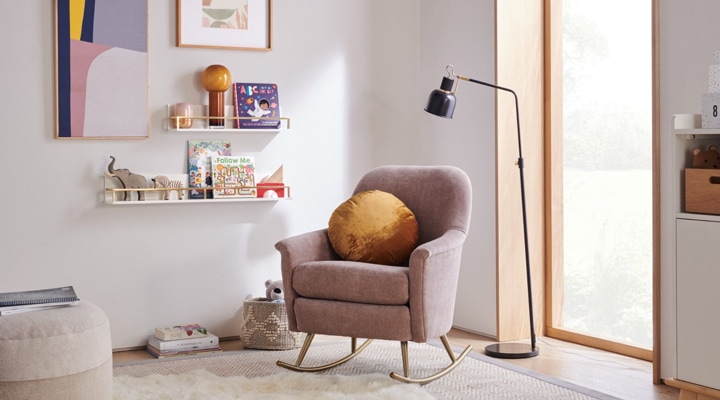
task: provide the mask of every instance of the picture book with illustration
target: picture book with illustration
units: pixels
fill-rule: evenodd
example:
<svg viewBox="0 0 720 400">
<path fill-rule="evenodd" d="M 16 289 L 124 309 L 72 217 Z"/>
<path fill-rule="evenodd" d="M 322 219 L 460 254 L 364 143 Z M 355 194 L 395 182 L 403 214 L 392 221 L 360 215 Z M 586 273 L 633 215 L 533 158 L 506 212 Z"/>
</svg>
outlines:
<svg viewBox="0 0 720 400">
<path fill-rule="evenodd" d="M 213 186 L 212 177 L 212 156 L 228 156 L 232 154 L 231 149 L 231 142 L 219 140 L 214 141 L 198 140 L 192 140 L 188 142 L 188 175 L 189 199 L 196 199 L 213 198 L 213 194 L 212 190 L 193 190 L 193 188 L 207 188 Z"/>
<path fill-rule="evenodd" d="M 247 83 L 237 82 L 233 84 L 233 91 L 235 106 L 235 113 L 237 117 L 242 117 L 237 120 L 237 127 L 241 129 L 279 129 L 281 126 L 280 113 L 280 105 L 278 95 L 278 89 L 276 84 L 268 83 Z"/>
<path fill-rule="evenodd" d="M 212 177 L 214 186 L 213 190 L 215 198 L 228 197 L 257 197 L 257 190 L 255 180 L 255 169 L 254 158 L 251 156 L 212 156 Z"/>
</svg>

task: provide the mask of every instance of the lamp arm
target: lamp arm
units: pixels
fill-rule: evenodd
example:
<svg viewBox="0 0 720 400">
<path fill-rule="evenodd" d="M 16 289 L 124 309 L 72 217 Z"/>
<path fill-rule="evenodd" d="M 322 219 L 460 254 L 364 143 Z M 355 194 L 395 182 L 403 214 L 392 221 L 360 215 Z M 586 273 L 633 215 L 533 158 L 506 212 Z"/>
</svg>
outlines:
<svg viewBox="0 0 720 400">
<path fill-rule="evenodd" d="M 523 227 L 525 258 L 526 272 L 528 299 L 529 313 L 530 318 L 531 348 L 536 349 L 536 338 L 534 324 L 534 314 L 532 296 L 531 274 L 529 250 L 528 228 L 526 206 L 526 201 L 524 177 L 524 162 L 522 153 L 520 121 L 518 96 L 513 90 L 486 82 L 481 81 L 460 75 L 456 75 L 458 79 L 467 81 L 478 84 L 512 93 L 514 97 L 515 103 L 518 150 L 518 159 L 517 163 L 520 175 L 521 195 Z"/>
<path fill-rule="evenodd" d="M 514 97 L 515 105 L 516 117 L 516 121 L 518 136 L 518 150 L 519 156 L 518 161 L 518 165 L 521 170 L 524 166 L 521 141 L 520 128 L 519 103 L 517 94 L 511 89 L 500 86 L 486 82 L 481 81 L 474 79 L 461 75 L 456 75 L 458 79 L 482 85 L 511 93 Z"/>
</svg>

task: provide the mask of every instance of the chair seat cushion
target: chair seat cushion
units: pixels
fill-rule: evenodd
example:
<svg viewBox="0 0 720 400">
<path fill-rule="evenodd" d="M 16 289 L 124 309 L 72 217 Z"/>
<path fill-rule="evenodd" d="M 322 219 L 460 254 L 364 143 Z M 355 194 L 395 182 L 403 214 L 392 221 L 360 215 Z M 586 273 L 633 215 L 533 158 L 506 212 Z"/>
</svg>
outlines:
<svg viewBox="0 0 720 400">
<path fill-rule="evenodd" d="M 338 260 L 336 261 L 317 261 L 304 263 L 297 266 L 293 272 L 292 285 L 297 294 L 302 297 L 353 302 L 360 303 L 386 305 L 406 305 L 409 301 L 409 268 Z"/>
<path fill-rule="evenodd" d="M 392 194 L 377 189 L 357 193 L 336 208 L 330 218 L 328 225 L 328 236 L 331 244 L 336 253 L 345 260 L 390 265 L 405 265 L 418 241 L 418 224 L 413 213 L 402 201 Z"/>
</svg>

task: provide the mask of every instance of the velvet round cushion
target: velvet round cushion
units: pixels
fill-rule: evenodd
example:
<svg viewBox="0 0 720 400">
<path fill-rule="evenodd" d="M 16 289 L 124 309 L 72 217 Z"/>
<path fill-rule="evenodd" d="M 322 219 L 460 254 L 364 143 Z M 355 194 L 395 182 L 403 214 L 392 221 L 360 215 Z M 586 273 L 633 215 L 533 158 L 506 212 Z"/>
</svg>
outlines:
<svg viewBox="0 0 720 400">
<path fill-rule="evenodd" d="M 336 253 L 346 260 L 388 265 L 402 265 L 406 263 L 418 241 L 418 225 L 413 213 L 400 199 L 389 193 L 377 190 L 371 190 L 356 194 L 336 208 L 330 217 L 328 229 L 329 240 Z"/>
</svg>

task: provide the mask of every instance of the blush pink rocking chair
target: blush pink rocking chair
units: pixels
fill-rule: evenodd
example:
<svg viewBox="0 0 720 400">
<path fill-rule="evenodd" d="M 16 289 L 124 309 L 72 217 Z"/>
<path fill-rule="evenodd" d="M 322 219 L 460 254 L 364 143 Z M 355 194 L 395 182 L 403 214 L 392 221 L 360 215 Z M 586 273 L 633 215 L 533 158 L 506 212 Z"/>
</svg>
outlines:
<svg viewBox="0 0 720 400">
<path fill-rule="evenodd" d="M 470 179 L 461 169 L 449 166 L 386 166 L 373 169 L 361 178 L 353 194 L 374 189 L 394 194 L 414 213 L 419 229 L 419 240 L 406 266 L 392 266 L 342 260 L 334 251 L 329 240 L 327 228 L 280 240 L 275 246 L 280 253 L 289 330 L 308 333 L 295 364 L 277 361 L 277 365 L 294 371 L 315 372 L 326 370 L 349 361 L 367 347 L 374 339 L 400 341 L 404 375 L 391 372 L 389 377 L 405 383 L 428 383 L 451 372 L 473 348 L 468 345 L 457 358 L 445 336 L 451 329 L 462 250 L 469 226 L 472 200 Z M 408 341 L 422 343 L 439 337 L 450 358 L 450 364 L 436 374 L 421 378 L 410 378 Z M 315 334 L 351 337 L 350 353 L 336 362 L 320 366 L 301 366 Z M 358 348 L 356 338 L 366 338 Z"/>
</svg>

